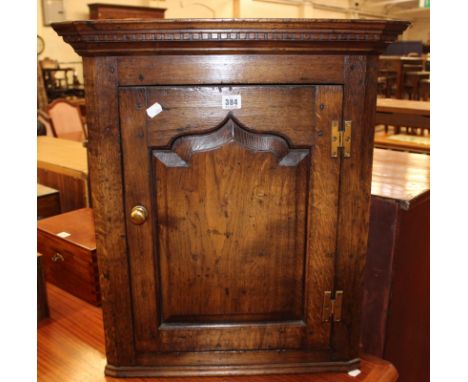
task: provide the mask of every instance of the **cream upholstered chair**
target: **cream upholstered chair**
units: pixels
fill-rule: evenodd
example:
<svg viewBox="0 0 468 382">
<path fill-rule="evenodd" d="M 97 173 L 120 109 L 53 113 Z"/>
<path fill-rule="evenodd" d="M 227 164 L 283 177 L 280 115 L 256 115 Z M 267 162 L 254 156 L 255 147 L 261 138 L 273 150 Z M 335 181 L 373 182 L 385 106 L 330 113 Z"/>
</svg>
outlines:
<svg viewBox="0 0 468 382">
<path fill-rule="evenodd" d="M 87 140 L 87 135 L 79 107 L 71 103 L 64 99 L 57 99 L 47 106 L 47 111 L 52 121 L 56 137 L 83 142 Z"/>
</svg>

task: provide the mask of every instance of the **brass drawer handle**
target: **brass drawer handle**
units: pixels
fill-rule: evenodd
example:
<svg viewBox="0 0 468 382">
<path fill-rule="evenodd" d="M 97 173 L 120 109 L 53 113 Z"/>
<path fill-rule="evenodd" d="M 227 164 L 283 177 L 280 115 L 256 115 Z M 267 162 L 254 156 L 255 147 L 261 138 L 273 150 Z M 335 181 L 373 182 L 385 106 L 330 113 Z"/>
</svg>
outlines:
<svg viewBox="0 0 468 382">
<path fill-rule="evenodd" d="M 147 219 L 148 215 L 148 213 L 145 207 L 140 205 L 137 205 L 132 208 L 130 215 L 130 219 L 132 223 L 136 225 L 140 225 L 144 223 Z"/>
<path fill-rule="evenodd" d="M 60 253 L 56 252 L 55 255 L 52 256 L 51 260 L 54 262 L 60 262 L 58 261 L 63 262 L 64 260 L 64 258 Z"/>
</svg>

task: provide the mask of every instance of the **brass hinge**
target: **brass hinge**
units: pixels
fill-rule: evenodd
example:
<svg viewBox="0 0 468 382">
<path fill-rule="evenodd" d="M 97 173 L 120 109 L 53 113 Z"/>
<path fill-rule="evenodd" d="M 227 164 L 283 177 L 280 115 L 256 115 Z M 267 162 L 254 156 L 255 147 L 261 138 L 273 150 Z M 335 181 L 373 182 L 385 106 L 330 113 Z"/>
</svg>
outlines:
<svg viewBox="0 0 468 382">
<path fill-rule="evenodd" d="M 349 120 L 344 121 L 344 126 L 342 130 L 339 129 L 339 121 L 336 120 L 332 121 L 331 146 L 331 157 L 338 157 L 338 148 L 343 148 L 343 157 L 347 158 L 351 157 L 351 121 Z"/>
<path fill-rule="evenodd" d="M 335 297 L 336 298 L 332 299 L 332 291 L 325 291 L 323 300 L 322 321 L 327 322 L 331 321 L 338 322 L 341 320 L 342 307 L 343 291 L 339 290 L 335 292 Z"/>
</svg>

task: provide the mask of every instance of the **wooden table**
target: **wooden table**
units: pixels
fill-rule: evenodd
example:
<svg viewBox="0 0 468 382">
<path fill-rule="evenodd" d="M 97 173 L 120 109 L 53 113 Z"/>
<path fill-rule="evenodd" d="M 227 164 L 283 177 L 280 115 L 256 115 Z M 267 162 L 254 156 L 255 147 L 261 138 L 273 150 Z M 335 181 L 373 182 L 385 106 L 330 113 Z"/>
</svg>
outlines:
<svg viewBox="0 0 468 382">
<path fill-rule="evenodd" d="M 364 351 L 388 360 L 395 365 L 400 375 L 399 382 L 429 381 L 429 227 L 430 185 L 429 181 L 430 157 L 426 155 L 375 149 L 374 154 L 370 224 L 368 254 L 365 274 L 363 308 L 362 339 Z"/>
<path fill-rule="evenodd" d="M 426 101 L 403 100 L 387 98 L 378 98 L 375 120 L 376 125 L 381 124 L 397 126 L 404 126 L 425 129 L 430 129 L 430 102 Z"/>
<path fill-rule="evenodd" d="M 415 153 L 430 154 L 430 136 L 424 136 L 404 134 L 394 134 L 382 132 L 376 132 L 374 140 L 374 147 L 401 151 L 405 151 Z"/>
<path fill-rule="evenodd" d="M 62 212 L 66 212 L 75 209 L 86 207 L 90 206 L 89 197 L 88 170 L 86 150 L 80 142 L 73 141 L 45 136 L 37 137 L 37 154 L 38 182 L 42 184 L 56 189 L 60 191 L 60 199 Z"/>
<path fill-rule="evenodd" d="M 375 119 L 375 124 L 394 125 L 396 134 L 384 132 L 378 132 L 375 134 L 374 147 L 423 153 L 430 153 L 430 137 L 427 135 L 413 135 L 399 133 L 399 126 L 403 126 L 411 128 L 418 128 L 423 129 L 422 134 L 424 134 L 424 130 L 430 130 L 430 102 L 424 101 L 403 100 L 386 98 L 377 98 L 377 107 Z"/>
<path fill-rule="evenodd" d="M 38 353 L 37 357 L 38 371 L 38 381 L 57 382 L 79 382 L 83 381 L 102 382 L 118 381 L 131 382 L 153 382 L 157 380 L 150 378 L 133 378 L 117 379 L 104 376 L 105 358 L 104 352 L 105 348 L 102 315 L 102 310 L 87 303 L 50 284 L 47 284 L 50 312 L 50 318 L 40 325 L 38 332 Z M 371 356 L 362 356 L 361 373 L 358 377 L 351 377 L 344 373 L 332 373 L 281 375 L 253 376 L 239 377 L 157 378 L 158 382 L 393 382 L 397 380 L 397 373 L 395 369 L 390 363 Z"/>
</svg>

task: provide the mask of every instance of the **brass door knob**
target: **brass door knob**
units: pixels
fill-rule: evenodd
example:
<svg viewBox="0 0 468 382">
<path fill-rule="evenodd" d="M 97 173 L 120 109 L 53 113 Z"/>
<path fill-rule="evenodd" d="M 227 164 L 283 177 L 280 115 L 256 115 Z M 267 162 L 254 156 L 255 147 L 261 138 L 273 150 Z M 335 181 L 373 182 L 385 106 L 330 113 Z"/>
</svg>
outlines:
<svg viewBox="0 0 468 382">
<path fill-rule="evenodd" d="M 148 215 L 147 209 L 144 206 L 138 205 L 132 208 L 130 215 L 130 219 L 133 224 L 140 225 L 144 223 L 147 219 Z"/>
</svg>

